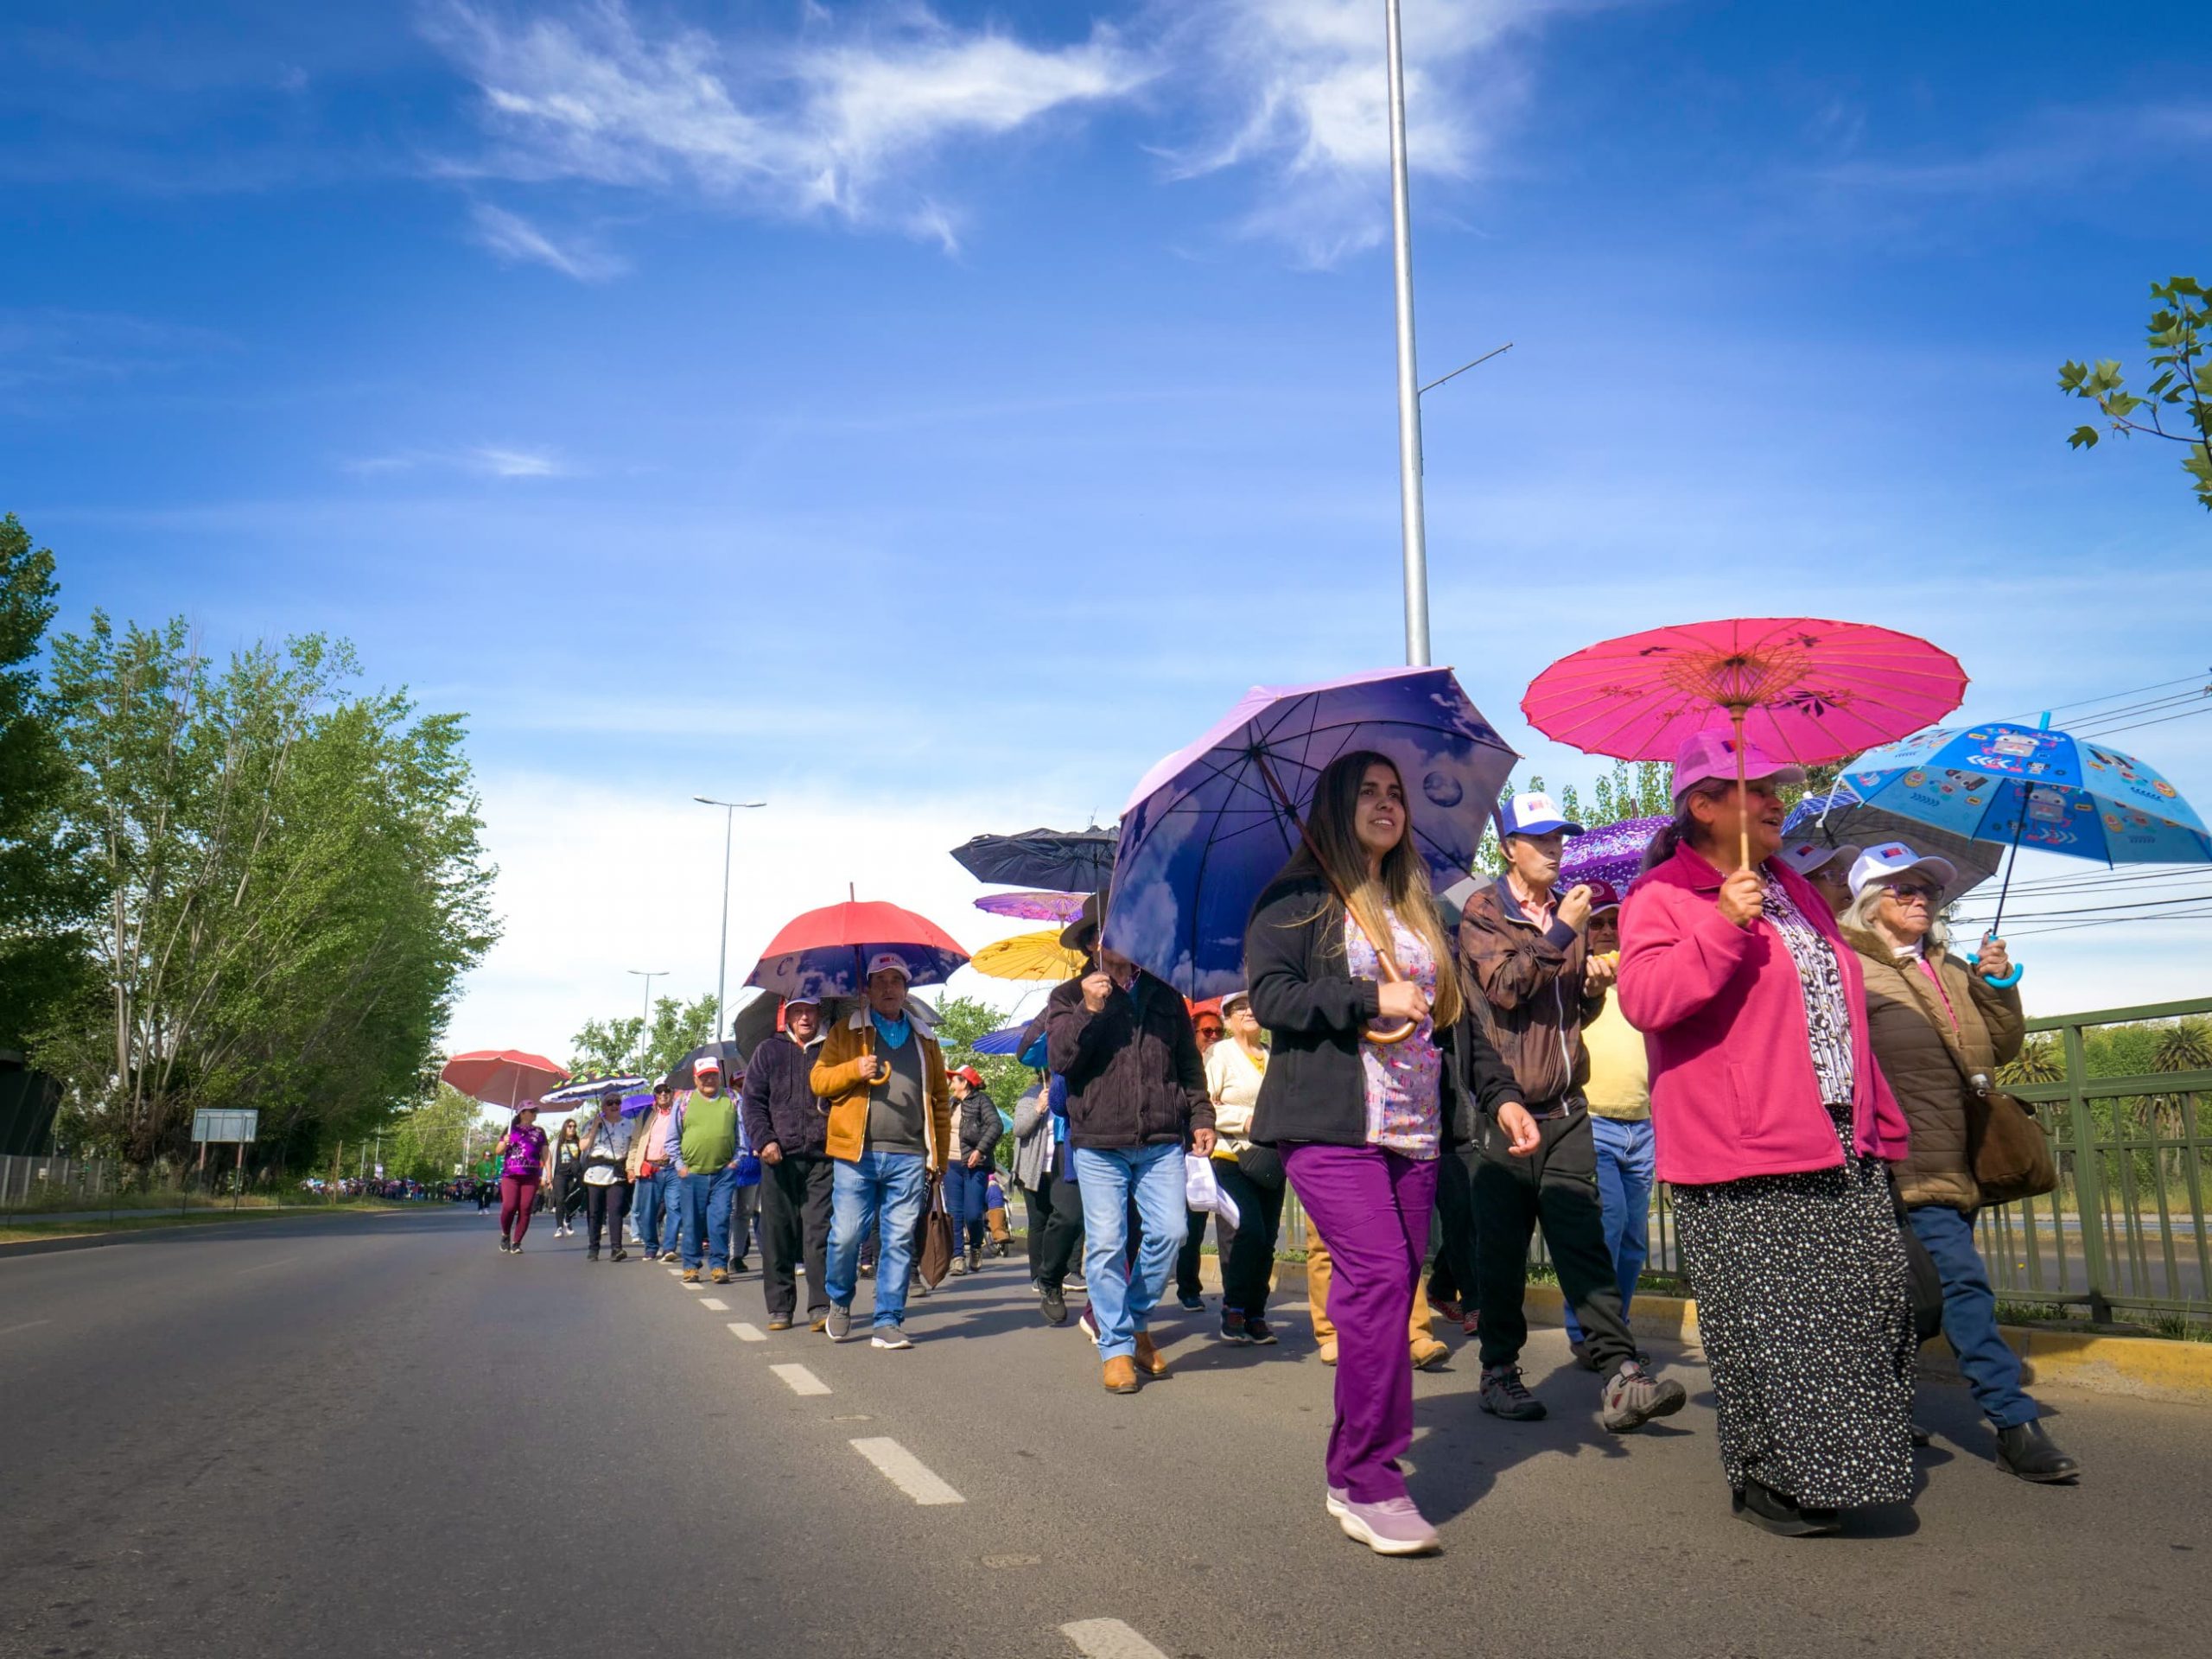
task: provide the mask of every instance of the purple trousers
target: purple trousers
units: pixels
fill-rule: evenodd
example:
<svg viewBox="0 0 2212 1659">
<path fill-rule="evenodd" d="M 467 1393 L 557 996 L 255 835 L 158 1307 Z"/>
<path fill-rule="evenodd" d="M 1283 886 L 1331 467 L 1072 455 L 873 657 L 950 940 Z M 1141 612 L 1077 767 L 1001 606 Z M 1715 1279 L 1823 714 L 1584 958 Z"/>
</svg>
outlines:
<svg viewBox="0 0 2212 1659">
<path fill-rule="evenodd" d="M 1379 1148 L 1308 1143 L 1285 1148 L 1283 1161 L 1290 1183 L 1327 1246 L 1333 1264 L 1325 1310 L 1338 1333 L 1333 1422 L 1326 1458 L 1327 1483 L 1360 1503 L 1405 1496 L 1405 1483 L 1396 1461 L 1410 1444 L 1413 1425 L 1412 1365 L 1407 1332 L 1433 1207 L 1438 1165 Z"/>
</svg>

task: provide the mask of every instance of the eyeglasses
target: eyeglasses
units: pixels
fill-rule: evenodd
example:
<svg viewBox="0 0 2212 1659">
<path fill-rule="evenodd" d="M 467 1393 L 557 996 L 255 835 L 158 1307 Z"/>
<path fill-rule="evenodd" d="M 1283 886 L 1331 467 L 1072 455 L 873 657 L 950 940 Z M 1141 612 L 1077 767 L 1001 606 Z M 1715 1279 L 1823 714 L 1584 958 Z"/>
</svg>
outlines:
<svg viewBox="0 0 2212 1659">
<path fill-rule="evenodd" d="M 1921 884 L 1897 884 L 1891 888 L 1893 896 L 1901 903 L 1916 899 L 1931 906 L 1940 899 L 1942 892 L 1940 888 Z"/>
</svg>

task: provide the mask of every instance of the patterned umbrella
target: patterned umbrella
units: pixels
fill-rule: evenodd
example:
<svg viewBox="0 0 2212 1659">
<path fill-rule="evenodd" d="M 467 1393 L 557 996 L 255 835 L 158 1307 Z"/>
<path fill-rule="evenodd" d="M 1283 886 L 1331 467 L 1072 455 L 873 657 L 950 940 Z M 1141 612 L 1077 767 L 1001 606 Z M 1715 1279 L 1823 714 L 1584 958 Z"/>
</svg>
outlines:
<svg viewBox="0 0 2212 1659">
<path fill-rule="evenodd" d="M 546 1091 L 538 1097 L 542 1107 L 568 1109 L 580 1103 L 597 1102 L 609 1090 L 623 1093 L 650 1087 L 647 1078 L 637 1074 L 614 1074 L 577 1079 L 562 1087 Z"/>
<path fill-rule="evenodd" d="M 1551 664 L 1531 685 L 1521 706 L 1530 723 L 1547 735 L 1590 752 L 1624 760 L 1671 760 L 1689 734 L 1715 725 L 1733 727 L 1740 784 L 1745 745 L 1803 764 L 1837 760 L 1916 731 L 1959 707 L 1967 680 L 1956 659 L 1923 639 L 1867 625 L 1799 618 L 1732 620 L 1655 629 L 1594 645 Z M 1739 861 L 1748 865 L 1748 827 L 1739 838 Z"/>
<path fill-rule="evenodd" d="M 927 919 L 889 903 L 854 901 L 804 912 L 776 935 L 745 982 L 785 997 L 802 993 L 819 996 L 860 995 L 868 958 L 886 951 L 901 957 L 912 986 L 941 984 L 969 957 L 956 941 Z"/>
<path fill-rule="evenodd" d="M 1035 891 L 988 894 L 975 900 L 976 907 L 988 913 L 1016 919 L 1059 923 L 1064 926 L 1080 916 L 1085 895 L 1082 893 Z"/>
<path fill-rule="evenodd" d="M 1671 821 L 1665 817 L 1632 818 L 1597 828 L 1568 841 L 1560 861 L 1558 885 L 1563 890 L 1578 884 L 1603 880 L 1623 893 L 1641 871 L 1643 859 L 1653 836 Z"/>
</svg>

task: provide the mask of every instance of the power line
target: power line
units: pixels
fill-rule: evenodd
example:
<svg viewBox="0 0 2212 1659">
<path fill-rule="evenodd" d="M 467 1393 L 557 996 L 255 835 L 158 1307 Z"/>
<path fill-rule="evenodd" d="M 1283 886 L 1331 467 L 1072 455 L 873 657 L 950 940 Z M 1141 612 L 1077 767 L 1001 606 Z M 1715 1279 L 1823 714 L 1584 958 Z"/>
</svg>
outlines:
<svg viewBox="0 0 2212 1659">
<path fill-rule="evenodd" d="M 2033 710 L 2009 718 L 2005 723 L 2019 723 L 2044 713 L 2052 714 L 2166 690 L 2175 686 L 2198 682 L 2202 677 L 2193 674 L 2176 679 L 2067 703 L 2054 705 L 2044 709 Z M 2088 716 L 2092 721 L 2100 716 Z"/>
</svg>

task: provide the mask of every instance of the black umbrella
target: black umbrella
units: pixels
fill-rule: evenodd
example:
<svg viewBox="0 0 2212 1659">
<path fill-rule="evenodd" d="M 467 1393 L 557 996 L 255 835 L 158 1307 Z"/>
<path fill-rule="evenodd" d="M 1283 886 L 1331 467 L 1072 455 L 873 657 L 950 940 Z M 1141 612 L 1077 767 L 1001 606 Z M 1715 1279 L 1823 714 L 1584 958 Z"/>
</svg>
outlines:
<svg viewBox="0 0 2212 1659">
<path fill-rule="evenodd" d="M 725 1083 L 734 1084 L 744 1071 L 744 1054 L 738 1041 L 727 1040 L 702 1045 L 682 1058 L 670 1071 L 665 1080 L 671 1088 L 688 1090 L 696 1087 L 694 1063 L 711 1055 L 721 1059 Z"/>
<path fill-rule="evenodd" d="M 981 835 L 953 849 L 951 855 L 960 865 L 982 881 L 1067 893 L 1096 893 L 1109 886 L 1119 840 L 1119 830 L 1093 827 L 1077 832 L 1040 829 L 1012 835 Z"/>
</svg>

